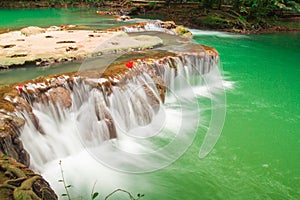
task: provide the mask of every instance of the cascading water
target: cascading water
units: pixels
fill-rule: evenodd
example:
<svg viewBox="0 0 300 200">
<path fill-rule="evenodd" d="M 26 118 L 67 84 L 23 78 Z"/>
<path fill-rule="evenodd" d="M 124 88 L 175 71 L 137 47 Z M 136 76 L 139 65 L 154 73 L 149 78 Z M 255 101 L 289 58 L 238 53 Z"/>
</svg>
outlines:
<svg viewBox="0 0 300 200">
<path fill-rule="evenodd" d="M 120 172 L 138 173 L 153 171 L 168 165 L 180 157 L 192 143 L 200 120 L 197 99 L 201 96 L 208 96 L 203 91 L 211 87 L 204 84 L 209 79 L 213 88 L 222 87 L 223 83 L 213 81 L 218 69 L 218 56 L 203 53 L 190 53 L 177 56 L 170 56 L 160 59 L 145 61 L 139 60 L 134 63 L 134 67 L 124 74 L 114 78 L 88 78 L 74 77 L 71 82 L 66 81 L 59 85 L 70 93 L 72 106 L 66 109 L 56 102 L 47 100 L 37 101 L 33 100 L 35 96 L 26 92 L 27 99 L 31 99 L 32 111 L 38 119 L 40 128 L 36 128 L 35 124 L 29 116 L 26 117 L 27 121 L 21 136 L 24 145 L 31 157 L 31 167 L 44 175 L 58 194 L 63 193 L 63 188 L 57 181 L 61 177 L 58 162 L 62 161 L 68 184 L 76 185 L 78 192 L 73 191 L 75 196 L 81 195 L 82 191 L 88 192 L 95 181 L 105 181 L 105 185 L 99 185 L 99 190 L 108 192 L 118 188 L 131 188 L 129 181 L 131 175 Z M 34 90 L 45 85 L 35 84 L 27 87 Z M 52 89 L 45 92 L 48 96 Z M 67 80 L 69 76 L 60 78 Z M 165 102 L 161 101 L 165 95 Z"/>
<path fill-rule="evenodd" d="M 176 32 L 173 31 L 165 28 L 161 25 L 165 22 L 163 22 L 159 20 L 149 20 L 151 21 L 147 21 L 143 26 L 137 26 L 133 27 L 125 26 L 123 29 L 123 31 L 130 33 L 135 32 L 143 32 L 148 31 L 163 32 L 172 35 L 176 35 Z M 174 25 L 175 27 L 175 24 Z"/>
</svg>

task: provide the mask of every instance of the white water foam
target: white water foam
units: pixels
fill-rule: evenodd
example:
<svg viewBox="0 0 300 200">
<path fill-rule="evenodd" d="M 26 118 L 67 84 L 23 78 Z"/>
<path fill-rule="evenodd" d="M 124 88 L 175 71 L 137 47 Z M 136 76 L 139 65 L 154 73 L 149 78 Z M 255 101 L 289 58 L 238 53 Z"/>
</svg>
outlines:
<svg viewBox="0 0 300 200">
<path fill-rule="evenodd" d="M 226 32 L 216 31 L 201 30 L 197 29 L 189 29 L 189 30 L 192 34 L 196 36 L 200 35 L 209 36 L 213 36 L 227 38 L 233 38 L 231 37 L 238 38 L 246 38 L 249 36 L 240 34 Z"/>
</svg>

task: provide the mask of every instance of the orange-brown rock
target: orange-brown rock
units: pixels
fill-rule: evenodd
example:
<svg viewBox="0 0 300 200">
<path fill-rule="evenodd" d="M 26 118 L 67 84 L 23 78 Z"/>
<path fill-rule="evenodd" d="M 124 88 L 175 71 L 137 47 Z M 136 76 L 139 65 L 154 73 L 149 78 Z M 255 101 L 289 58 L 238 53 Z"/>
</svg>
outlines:
<svg viewBox="0 0 300 200">
<path fill-rule="evenodd" d="M 72 100 L 70 95 L 70 91 L 62 87 L 55 87 L 57 88 L 53 88 L 48 91 L 49 96 L 49 100 L 53 102 L 53 103 L 57 105 L 61 108 L 65 109 L 66 108 L 70 108 L 72 105 Z"/>
</svg>

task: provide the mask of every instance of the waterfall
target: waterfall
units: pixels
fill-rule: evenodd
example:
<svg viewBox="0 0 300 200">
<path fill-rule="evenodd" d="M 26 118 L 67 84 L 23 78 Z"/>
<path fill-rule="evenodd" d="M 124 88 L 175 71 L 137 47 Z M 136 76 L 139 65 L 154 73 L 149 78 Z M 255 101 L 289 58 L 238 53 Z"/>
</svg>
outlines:
<svg viewBox="0 0 300 200">
<path fill-rule="evenodd" d="M 27 83 L 24 87 L 23 97 L 29 102 L 38 121 L 38 129 L 35 121 L 26 112 L 22 113 L 27 120 L 21 135 L 24 146 L 31 156 L 31 167 L 44 175 L 57 192 L 63 192 L 56 182 L 59 178 L 58 160 L 64 160 L 66 173 L 73 184 L 81 185 L 83 189 L 91 185 L 94 181 L 109 176 L 109 180 L 117 187 L 122 179 L 117 178 L 112 180 L 111 177 L 126 176 L 117 171 L 135 173 L 152 171 L 165 167 L 181 156 L 191 144 L 195 136 L 200 119 L 197 98 L 202 95 L 198 88 L 207 88 L 203 77 L 209 75 L 214 69 L 218 70 L 219 60 L 218 56 L 202 52 L 200 53 L 184 53 L 177 56 L 169 56 L 157 59 L 139 60 L 134 61 L 134 67 L 127 72 L 116 77 L 96 78 L 60 76 L 48 79 L 43 83 Z M 72 177 L 72 173 L 83 173 L 86 180 Z M 67 95 L 60 99 L 54 95 L 59 91 Z M 90 175 L 89 170 L 96 172 Z"/>
<path fill-rule="evenodd" d="M 141 32 L 150 31 L 163 32 L 172 35 L 176 35 L 176 32 L 167 28 L 164 27 L 163 24 L 166 23 L 159 20 L 151 20 L 153 21 L 149 21 L 144 24 L 136 26 L 127 26 L 123 27 L 123 31 L 126 32 L 130 33 L 135 32 Z"/>
</svg>

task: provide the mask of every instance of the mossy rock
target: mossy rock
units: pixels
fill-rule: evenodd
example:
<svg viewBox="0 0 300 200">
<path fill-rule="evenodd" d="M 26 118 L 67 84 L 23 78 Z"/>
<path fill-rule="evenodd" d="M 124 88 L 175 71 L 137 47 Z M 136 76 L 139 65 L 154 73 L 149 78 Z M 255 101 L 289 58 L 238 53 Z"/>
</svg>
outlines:
<svg viewBox="0 0 300 200">
<path fill-rule="evenodd" d="M 23 165 L 17 162 L 13 159 L 1 154 L 0 163 L 0 199 L 3 200 L 58 200 L 57 196 L 54 192 L 50 187 L 49 183 L 40 175 L 36 174 L 30 169 Z"/>
<path fill-rule="evenodd" d="M 172 29 L 173 31 L 179 35 L 189 38 L 193 38 L 193 35 L 188 29 L 183 26 L 178 26 L 174 29 Z"/>
</svg>

